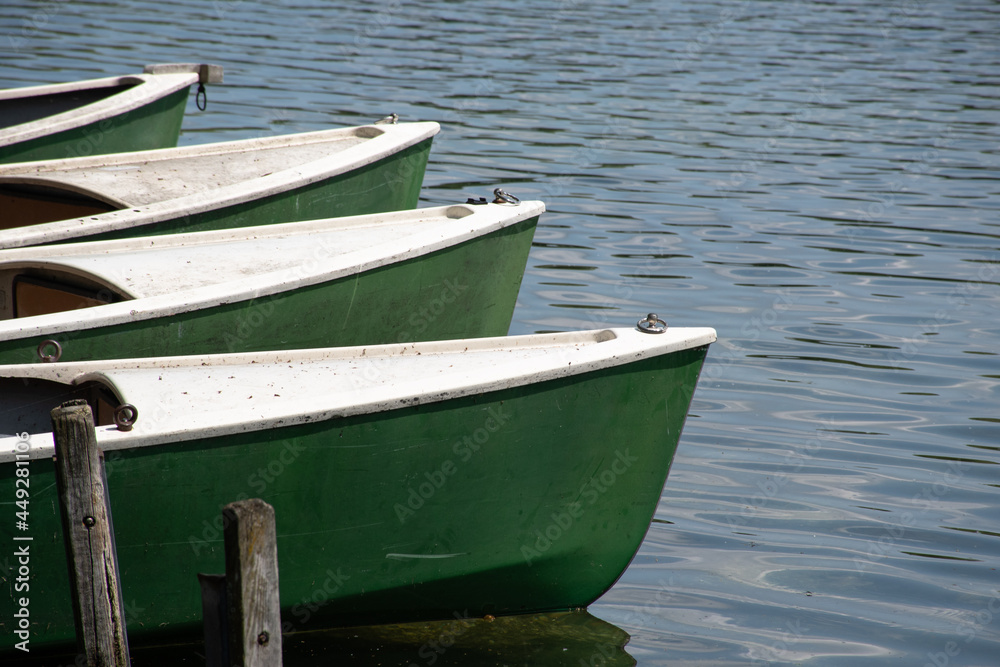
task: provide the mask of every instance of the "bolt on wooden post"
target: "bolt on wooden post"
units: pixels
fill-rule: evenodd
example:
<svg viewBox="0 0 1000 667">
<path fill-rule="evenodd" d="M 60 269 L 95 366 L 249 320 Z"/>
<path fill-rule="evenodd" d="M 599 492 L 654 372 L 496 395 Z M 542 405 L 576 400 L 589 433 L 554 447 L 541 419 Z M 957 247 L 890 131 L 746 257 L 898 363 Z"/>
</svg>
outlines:
<svg viewBox="0 0 1000 667">
<path fill-rule="evenodd" d="M 127 667 L 130 663 L 111 517 L 103 465 L 103 456 L 98 449 L 92 411 L 85 400 L 77 399 L 65 403 L 51 411 L 55 448 L 55 468 L 64 538 L 69 569 L 75 625 L 78 645 L 91 667 Z"/>
</svg>

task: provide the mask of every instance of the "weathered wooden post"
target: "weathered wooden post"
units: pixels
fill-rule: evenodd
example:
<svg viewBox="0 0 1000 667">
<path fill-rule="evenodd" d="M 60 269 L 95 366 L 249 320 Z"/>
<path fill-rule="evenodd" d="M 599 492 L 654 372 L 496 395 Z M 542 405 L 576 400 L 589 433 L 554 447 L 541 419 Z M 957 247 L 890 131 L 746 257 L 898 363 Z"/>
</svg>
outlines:
<svg viewBox="0 0 1000 667">
<path fill-rule="evenodd" d="M 229 647 L 230 664 L 246 667 L 280 667 L 282 663 L 282 649 L 275 516 L 273 507 L 258 498 L 232 503 L 223 508 Z"/>
<path fill-rule="evenodd" d="M 51 411 L 55 446 L 55 466 L 64 538 L 66 545 L 78 646 L 90 667 L 127 667 L 130 663 L 116 554 L 112 537 L 112 524 L 103 470 L 103 456 L 98 450 L 92 412 L 85 400 L 77 399 L 65 403 Z"/>
</svg>

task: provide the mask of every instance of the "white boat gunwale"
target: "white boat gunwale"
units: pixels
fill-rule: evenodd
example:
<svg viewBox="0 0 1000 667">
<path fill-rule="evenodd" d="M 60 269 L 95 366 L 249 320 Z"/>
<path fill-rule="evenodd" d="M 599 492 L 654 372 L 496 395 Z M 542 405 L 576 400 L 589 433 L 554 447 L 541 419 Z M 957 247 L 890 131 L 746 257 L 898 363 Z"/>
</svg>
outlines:
<svg viewBox="0 0 1000 667">
<path fill-rule="evenodd" d="M 440 131 L 440 124 L 431 121 L 388 125 L 369 125 L 183 147 L 0 165 L 0 185 L 25 183 L 68 189 L 57 177 L 59 169 L 103 169 L 179 158 L 206 157 L 267 149 L 272 146 L 285 147 L 328 141 L 332 143 L 349 136 L 364 138 L 368 140 L 321 158 L 292 166 L 258 177 L 213 189 L 210 194 L 198 193 L 99 214 L 15 228 L 0 230 L 0 249 L 72 240 L 82 226 L 92 235 L 151 224 L 269 197 L 310 185 L 377 162 L 431 138 Z"/>
<path fill-rule="evenodd" d="M 541 201 L 522 201 L 520 205 L 500 204 L 474 205 L 462 204 L 393 212 L 213 231 L 0 250 L 0 271 L 28 268 L 47 268 L 69 273 L 110 287 L 131 299 L 83 309 L 0 321 L 0 340 L 11 340 L 54 335 L 165 317 L 273 295 L 335 280 L 435 252 L 484 236 L 542 214 L 546 208 Z M 319 260 L 306 265 L 269 271 L 250 277 L 240 275 L 219 283 L 152 296 L 136 296 L 117 275 L 78 269 L 66 261 L 60 264 L 57 258 L 96 252 L 110 253 L 219 243 L 247 238 L 251 242 L 292 235 L 314 235 L 325 227 L 334 234 L 338 225 L 417 225 L 422 220 L 440 220 L 449 226 L 443 236 L 439 225 L 395 238 L 390 242 L 344 253 L 318 246 L 308 260 Z"/>
<path fill-rule="evenodd" d="M 94 381 L 109 387 L 122 399 L 136 405 L 140 414 L 132 431 L 122 431 L 113 426 L 97 426 L 98 443 L 104 451 L 149 447 L 285 427 L 429 404 L 575 376 L 708 345 L 717 339 L 713 328 L 673 327 L 658 335 L 625 328 L 431 342 L 267 352 L 0 366 L 0 378 L 36 378 L 74 386 Z M 421 369 L 419 389 L 410 384 L 368 381 L 367 387 L 358 382 L 359 364 L 388 365 L 401 357 L 419 358 Z M 180 376 L 185 370 L 209 373 L 221 369 L 226 377 L 205 379 L 206 390 L 217 390 L 210 404 L 199 412 L 183 402 L 202 400 L 179 390 L 193 385 L 151 386 L 175 371 Z M 244 394 L 259 387 L 236 375 L 241 368 L 246 373 L 268 373 L 268 378 L 288 374 L 287 384 L 269 384 L 275 396 L 254 398 Z M 327 363 L 325 382 L 337 377 L 344 384 L 335 398 L 301 382 L 307 373 L 322 373 Z M 27 454 L 33 459 L 53 456 L 52 433 L 31 433 Z M 19 436 L 0 437 L 0 463 L 13 461 Z M 434 389 L 426 389 L 434 370 L 455 368 L 449 381 Z M 229 395 L 216 388 L 227 381 L 236 387 Z"/>
<path fill-rule="evenodd" d="M 19 143 L 81 127 L 88 126 L 143 107 L 159 99 L 200 81 L 198 73 L 187 72 L 163 74 L 131 74 L 72 82 L 31 86 L 0 90 L 0 103 L 7 100 L 122 86 L 133 84 L 129 89 L 75 109 L 24 123 L 0 129 L 0 146 Z"/>
<path fill-rule="evenodd" d="M 402 128 L 429 123 L 438 124 L 432 120 L 392 125 L 361 125 L 289 134 L 273 135 L 174 147 L 71 157 L 5 164 L 0 164 L 0 174 L 6 182 L 8 175 L 26 174 L 30 175 L 67 170 L 96 169 L 196 157 L 208 157 L 248 151 L 265 150 L 270 147 L 292 147 L 356 136 L 367 138 L 375 138 L 394 128 Z"/>
</svg>

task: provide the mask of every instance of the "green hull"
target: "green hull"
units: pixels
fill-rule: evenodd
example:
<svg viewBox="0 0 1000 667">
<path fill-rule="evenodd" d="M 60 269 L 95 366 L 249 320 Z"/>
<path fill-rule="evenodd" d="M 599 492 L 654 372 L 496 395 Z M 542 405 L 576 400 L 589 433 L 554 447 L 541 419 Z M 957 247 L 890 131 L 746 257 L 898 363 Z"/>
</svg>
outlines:
<svg viewBox="0 0 1000 667">
<path fill-rule="evenodd" d="M 615 582 L 638 549 L 656 509 L 707 348 L 701 346 L 580 375 L 371 415 L 354 416 L 205 440 L 111 452 L 107 456 L 107 472 L 130 642 L 135 644 L 196 638 L 202 633 L 198 573 L 223 571 L 221 506 L 240 498 L 261 497 L 276 510 L 283 632 L 334 626 L 563 610 L 589 605 Z M 31 649 L 73 641 L 73 622 L 51 459 L 31 462 Z M 13 654 L 14 562 L 8 557 L 0 615 L 4 648 Z M 0 498 L 14 498 L 14 466 L 7 464 L 0 475 Z"/>
<path fill-rule="evenodd" d="M 0 146 L 0 163 L 8 163 L 69 158 L 73 157 L 174 147 L 177 143 L 190 88 L 186 87 L 142 107 L 87 125 L 7 146 Z"/>
<path fill-rule="evenodd" d="M 412 259 L 340 279 L 274 295 L 158 318 L 54 335 L 0 341 L 0 364 L 37 363 L 37 345 L 51 337 L 62 345 L 62 361 L 200 354 L 361 345 L 507 335 L 538 216 L 469 241 Z"/>
</svg>

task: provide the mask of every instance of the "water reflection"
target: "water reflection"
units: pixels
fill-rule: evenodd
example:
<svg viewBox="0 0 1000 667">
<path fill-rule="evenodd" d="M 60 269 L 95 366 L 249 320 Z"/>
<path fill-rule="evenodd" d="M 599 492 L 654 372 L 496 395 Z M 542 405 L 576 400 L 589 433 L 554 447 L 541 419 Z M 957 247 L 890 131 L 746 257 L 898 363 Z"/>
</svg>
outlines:
<svg viewBox="0 0 1000 667">
<path fill-rule="evenodd" d="M 624 649 L 630 637 L 625 631 L 584 611 L 497 618 L 493 620 L 477 619 L 342 629 L 292 635 L 285 639 L 285 667 L 316 667 L 323 665 L 426 667 L 485 667 L 495 665 L 514 665 L 554 667 L 631 667 L 637 663 Z"/>
<path fill-rule="evenodd" d="M 633 667 L 637 661 L 623 649 L 631 637 L 623 630 L 582 610 L 578 611 L 485 619 L 481 618 L 435 622 L 343 628 L 291 634 L 283 637 L 283 667 L 433 667 L 488 667 L 506 665 L 549 667 Z M 194 645 L 131 649 L 132 667 L 175 667 L 205 664 L 203 645 Z M 6 664 L 10 667 L 73 665 L 73 656 L 48 656 Z"/>
</svg>

